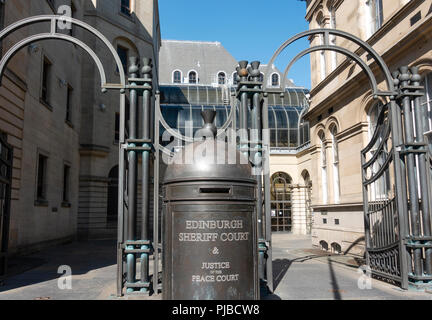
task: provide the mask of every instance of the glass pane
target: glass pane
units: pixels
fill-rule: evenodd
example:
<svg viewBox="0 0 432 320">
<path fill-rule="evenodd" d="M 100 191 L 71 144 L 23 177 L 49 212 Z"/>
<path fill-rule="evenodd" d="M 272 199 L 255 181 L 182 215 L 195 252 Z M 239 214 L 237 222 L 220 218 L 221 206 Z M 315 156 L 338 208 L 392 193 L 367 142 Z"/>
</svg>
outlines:
<svg viewBox="0 0 432 320">
<path fill-rule="evenodd" d="M 289 131 L 285 129 L 279 129 L 277 130 L 278 142 L 278 147 L 285 148 L 289 147 L 288 134 Z"/>
<path fill-rule="evenodd" d="M 273 130 L 275 129 L 271 130 L 270 131 L 270 146 L 273 147 L 278 147 L 276 134 L 277 132 L 277 130 Z"/>
</svg>

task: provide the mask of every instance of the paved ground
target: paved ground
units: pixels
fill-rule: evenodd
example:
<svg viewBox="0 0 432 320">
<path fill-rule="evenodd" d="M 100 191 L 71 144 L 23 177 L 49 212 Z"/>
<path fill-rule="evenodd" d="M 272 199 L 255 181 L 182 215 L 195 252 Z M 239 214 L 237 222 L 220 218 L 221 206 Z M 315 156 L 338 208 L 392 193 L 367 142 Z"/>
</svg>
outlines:
<svg viewBox="0 0 432 320">
<path fill-rule="evenodd" d="M 354 264 L 354 258 L 339 256 L 329 256 L 320 250 L 311 249 L 310 239 L 303 236 L 287 235 L 275 235 L 273 239 L 273 258 L 275 285 L 276 289 L 274 295 L 268 299 L 297 300 L 309 300 L 313 299 L 332 300 L 369 300 L 384 299 L 388 300 L 411 299 L 432 300 L 432 294 L 421 292 L 404 291 L 392 285 L 372 279 L 372 290 L 361 290 L 358 286 L 358 281 L 361 276 Z"/>
<path fill-rule="evenodd" d="M 33 300 L 38 299 L 71 299 L 75 300 L 114 299 L 116 267 L 115 243 L 111 241 L 95 241 L 93 242 L 80 242 L 48 249 L 36 254 L 17 260 L 11 261 L 11 271 L 16 274 L 8 278 L 4 286 L 0 287 L 0 300 L 15 299 Z M 344 299 L 421 299 L 432 300 L 432 293 L 405 292 L 392 285 L 373 280 L 371 290 L 360 290 L 357 285 L 360 275 L 355 268 L 347 266 L 355 262 L 351 258 L 336 256 L 329 257 L 325 253 L 311 248 L 310 238 L 285 234 L 274 235 L 274 271 L 276 291 L 265 299 L 283 299 L 298 300 L 321 299 L 335 300 Z M 60 290 L 58 286 L 58 280 L 61 275 L 56 272 L 61 265 L 70 265 L 73 275 L 72 290 Z M 160 299 L 159 295 L 151 299 Z"/>
</svg>

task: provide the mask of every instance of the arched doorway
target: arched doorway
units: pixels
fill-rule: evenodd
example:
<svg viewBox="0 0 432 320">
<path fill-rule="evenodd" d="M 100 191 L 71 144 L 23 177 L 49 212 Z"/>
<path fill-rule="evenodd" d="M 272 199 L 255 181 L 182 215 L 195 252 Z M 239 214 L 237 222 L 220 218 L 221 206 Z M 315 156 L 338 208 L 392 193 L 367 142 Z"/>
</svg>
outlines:
<svg viewBox="0 0 432 320">
<path fill-rule="evenodd" d="M 109 173 L 108 178 L 107 201 L 107 226 L 108 228 L 117 226 L 118 216 L 118 188 L 119 166 L 114 166 Z"/>
<path fill-rule="evenodd" d="M 291 177 L 287 174 L 283 172 L 278 172 L 273 175 L 271 179 L 272 184 L 271 187 L 271 226 L 272 232 L 292 232 L 292 201 L 291 197 L 292 193 L 292 187 L 291 185 L 292 181 Z"/>
</svg>

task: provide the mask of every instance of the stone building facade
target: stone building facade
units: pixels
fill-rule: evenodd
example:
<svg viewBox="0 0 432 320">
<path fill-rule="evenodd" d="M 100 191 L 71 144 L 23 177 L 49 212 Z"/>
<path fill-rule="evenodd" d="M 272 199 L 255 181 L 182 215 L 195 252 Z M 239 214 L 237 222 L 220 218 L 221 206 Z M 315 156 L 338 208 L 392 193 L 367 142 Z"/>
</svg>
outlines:
<svg viewBox="0 0 432 320">
<path fill-rule="evenodd" d="M 93 62 L 86 56 L 83 61 L 82 98 L 83 103 L 82 120 L 82 129 L 80 133 L 80 172 L 79 177 L 80 191 L 79 195 L 78 226 L 79 236 L 83 238 L 112 238 L 116 236 L 117 230 L 117 191 L 119 112 L 118 99 L 118 92 L 101 93 L 99 79 L 95 76 L 97 69 Z M 117 50 L 127 72 L 128 58 L 135 56 L 139 58 L 150 57 L 153 61 L 153 77 L 157 83 L 159 60 L 160 35 L 159 16 L 157 2 L 152 0 L 140 1 L 134 0 L 130 1 L 130 12 L 121 7 L 122 1 L 113 1 L 87 1 L 84 17 L 84 21 L 90 24 L 107 37 Z M 102 63 L 108 67 L 108 79 L 118 78 L 118 72 L 113 61 L 104 48 L 95 44 L 96 54 L 102 58 Z"/>
<path fill-rule="evenodd" d="M 9 63 L 2 79 L 0 90 L 0 130 L 14 149 L 12 192 L 9 233 L 9 253 L 16 254 L 30 252 L 47 245 L 68 241 L 78 237 L 106 236 L 109 223 L 107 216 L 108 195 L 110 183 L 115 185 L 115 168 L 118 163 L 118 145 L 115 138 L 117 114 L 119 110 L 118 93 L 110 92 L 102 94 L 100 88 L 100 79 L 96 67 L 84 51 L 75 45 L 54 40 L 44 40 L 32 44 L 19 51 Z M 128 56 L 153 57 L 156 78 L 160 40 L 158 5 L 157 0 L 135 1 L 111 0 L 107 1 L 85 0 L 49 0 L 33 1 L 15 0 L 1 2 L 0 7 L 2 28 L 22 19 L 36 15 L 57 14 L 60 6 L 66 5 L 71 8 L 72 17 L 84 21 L 99 30 L 115 46 L 126 67 Z M 62 31 L 76 37 L 91 47 L 101 59 L 107 73 L 107 82 L 115 82 L 119 75 L 113 59 L 96 38 L 78 27 Z M 28 36 L 48 31 L 49 23 L 27 26 L 7 37 L 2 44 L 3 54 L 16 42 Z M 90 229 L 96 230 L 93 235 Z"/>
<path fill-rule="evenodd" d="M 217 127 L 222 126 L 229 113 L 231 92 L 235 92 L 236 84 L 235 71 L 238 63 L 230 53 L 218 42 L 163 40 L 160 55 L 160 74 L 161 108 L 166 121 L 177 128 L 183 128 L 185 119 L 193 119 L 194 129 L 200 128 L 202 121 L 199 113 L 202 108 L 213 108 L 217 111 L 216 122 Z M 303 115 L 308 111 L 308 90 L 295 86 L 291 80 L 287 80 L 283 99 L 279 94 L 269 94 L 269 117 L 271 141 L 270 169 L 272 184 L 272 231 L 277 232 L 292 232 L 296 234 L 309 234 L 311 229 L 310 189 L 311 185 L 310 174 L 310 157 L 305 151 L 309 146 L 309 124 L 303 120 Z M 262 79 L 268 81 L 267 88 L 272 89 L 280 88 L 283 74 L 274 66 L 270 66 L 271 74 L 266 75 L 267 65 L 261 65 Z"/>
<path fill-rule="evenodd" d="M 314 220 L 312 236 L 313 245 L 338 252 L 362 255 L 364 250 L 364 236 L 361 165 L 360 152 L 369 142 L 374 130 L 375 113 L 378 105 L 387 101 L 373 98 L 367 78 L 360 68 L 341 55 L 326 51 L 311 54 L 311 72 L 312 76 L 311 105 L 306 117 L 311 126 L 311 147 L 306 154 L 311 160 L 313 185 L 312 196 L 312 206 L 314 210 Z M 384 59 L 392 72 L 404 65 L 419 67 L 426 89 L 422 106 L 428 110 L 428 122 L 431 129 L 432 63 L 432 0 L 358 0 L 354 6 L 352 1 L 342 0 L 308 0 L 306 18 L 309 22 L 310 29 L 323 28 L 334 28 L 351 33 L 370 44 Z M 342 38 L 330 38 L 331 43 L 342 46 L 360 55 L 368 64 L 372 64 L 364 52 Z M 311 45 L 321 44 L 322 40 L 319 36 L 310 38 Z M 383 77 L 378 77 L 379 89 L 387 90 Z"/>
</svg>

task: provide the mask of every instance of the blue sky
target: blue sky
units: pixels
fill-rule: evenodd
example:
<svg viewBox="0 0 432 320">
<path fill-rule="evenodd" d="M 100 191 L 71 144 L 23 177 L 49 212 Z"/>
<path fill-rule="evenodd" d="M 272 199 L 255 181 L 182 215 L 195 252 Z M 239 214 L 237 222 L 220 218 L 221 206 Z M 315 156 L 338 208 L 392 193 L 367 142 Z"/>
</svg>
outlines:
<svg viewBox="0 0 432 320">
<path fill-rule="evenodd" d="M 162 38 L 173 40 L 218 41 L 238 60 L 258 60 L 265 64 L 269 61 L 273 54 L 283 42 L 297 33 L 307 30 L 309 25 L 305 19 L 306 9 L 306 3 L 298 0 L 216 0 L 159 0 Z M 306 56 L 296 63 L 288 76 L 298 85 L 310 88 L 310 69 L 309 56 Z M 308 47 L 308 40 L 304 39 L 291 45 L 275 64 L 282 72 L 293 57 L 300 51 Z"/>
</svg>

